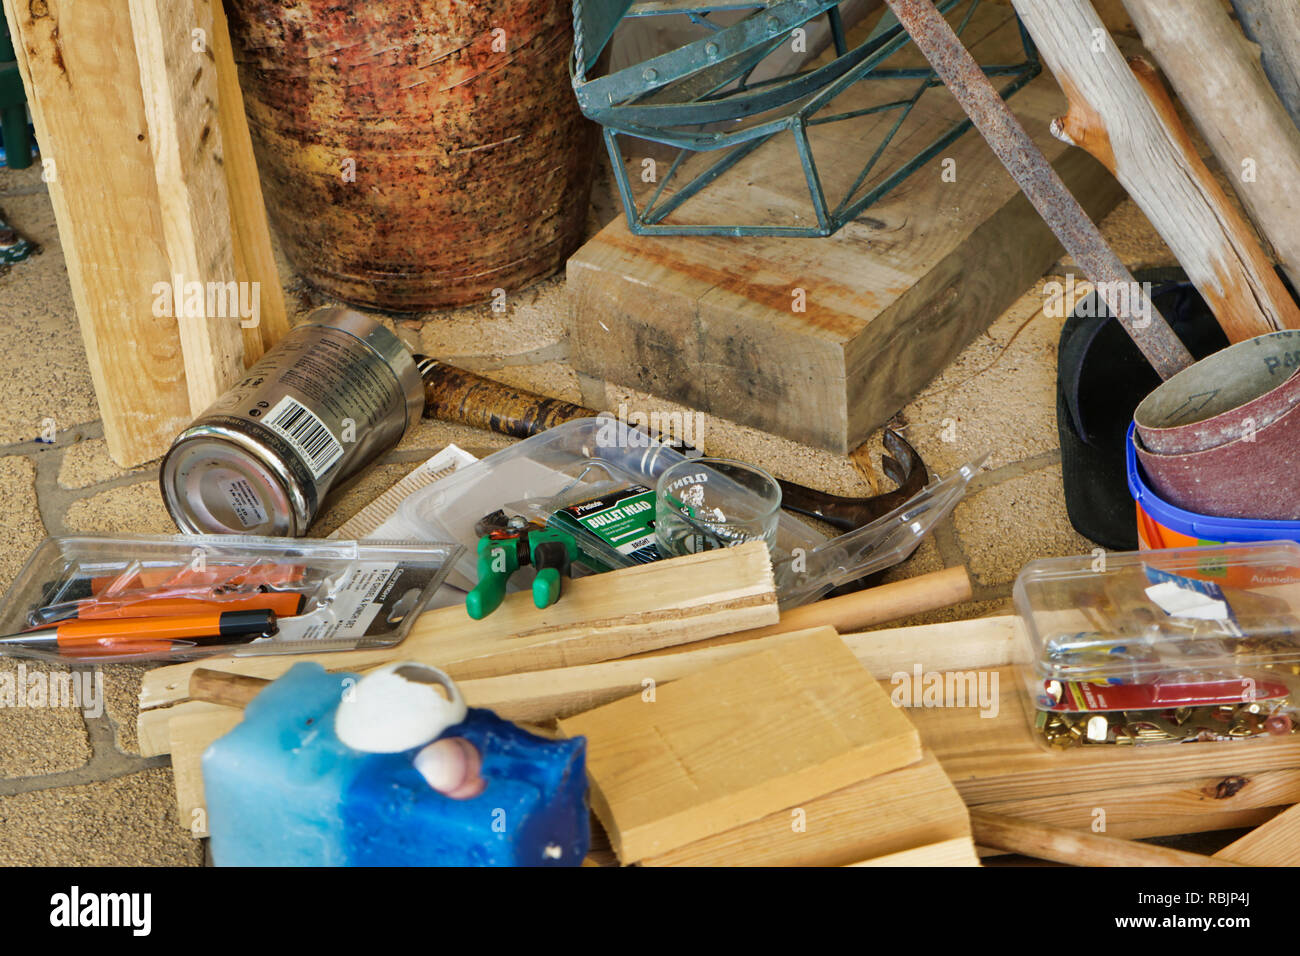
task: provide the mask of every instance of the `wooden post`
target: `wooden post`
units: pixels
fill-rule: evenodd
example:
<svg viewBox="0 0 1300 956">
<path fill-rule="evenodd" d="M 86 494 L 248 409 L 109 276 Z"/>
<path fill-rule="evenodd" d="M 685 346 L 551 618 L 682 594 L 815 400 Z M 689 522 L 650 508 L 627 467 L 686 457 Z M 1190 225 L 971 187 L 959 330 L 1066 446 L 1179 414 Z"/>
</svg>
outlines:
<svg viewBox="0 0 1300 956">
<path fill-rule="evenodd" d="M 42 155 L 47 182 L 111 457 L 123 467 L 158 457 L 191 417 L 179 333 L 175 319 L 152 314 L 153 285 L 171 274 L 129 13 L 123 3 L 85 3 L 78 0 L 3 0 Z"/>
<path fill-rule="evenodd" d="M 217 78 L 217 103 L 223 146 L 224 169 L 234 238 L 235 267 L 238 280 L 258 284 L 261 325 L 244 333 L 244 355 L 246 364 L 251 364 L 290 330 L 283 292 L 273 253 L 267 215 L 222 0 L 196 0 L 200 7 L 210 2 L 212 24 L 211 43 Z"/>
<path fill-rule="evenodd" d="M 1220 0 L 1124 0 L 1144 40 L 1207 141 L 1260 230 L 1269 241 L 1295 286 L 1300 287 L 1300 132 L 1275 93 L 1260 64 L 1259 54 L 1237 29 Z"/>
<path fill-rule="evenodd" d="M 1248 223 L 1236 212 L 1180 125 L 1173 104 L 1154 72 L 1140 60 L 1128 65 L 1088 0 L 1012 0 L 1015 7 L 1068 98 L 1069 112 L 1053 124 L 1053 132 L 1066 141 L 1081 146 L 1111 169 L 1173 251 L 1233 342 L 1282 328 L 1300 328 L 1300 313 L 1256 241 Z"/>
<path fill-rule="evenodd" d="M 159 196 L 163 229 L 171 263 L 171 304 L 180 333 L 191 412 L 199 415 L 233 383 L 245 366 L 230 212 L 223 169 L 221 124 L 217 114 L 217 81 L 210 41 L 213 30 L 210 6 L 190 0 L 128 0 Z M 223 301 L 219 309 L 211 290 L 221 290 Z M 260 332 L 252 330 L 260 346 Z"/>
<path fill-rule="evenodd" d="M 223 13 L 217 0 L 131 0 L 130 4 L 74 4 L 71 0 L 3 1 L 37 134 L 110 455 L 119 465 L 132 466 L 159 456 L 183 427 L 289 328 Z M 177 318 L 173 283 L 202 283 L 203 310 L 225 311 L 225 317 Z M 255 294 L 260 322 L 241 329 L 241 304 L 251 309 Z"/>
<path fill-rule="evenodd" d="M 1292 0 L 1230 0 L 1246 36 L 1260 47 L 1263 68 L 1294 122 L 1300 127 L 1300 6 Z"/>
</svg>

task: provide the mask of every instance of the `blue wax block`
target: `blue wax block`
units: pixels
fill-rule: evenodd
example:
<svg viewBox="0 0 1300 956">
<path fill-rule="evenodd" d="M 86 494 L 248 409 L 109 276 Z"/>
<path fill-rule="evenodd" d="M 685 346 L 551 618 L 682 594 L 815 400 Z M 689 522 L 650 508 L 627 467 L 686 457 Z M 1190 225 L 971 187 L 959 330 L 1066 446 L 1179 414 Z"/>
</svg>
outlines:
<svg viewBox="0 0 1300 956">
<path fill-rule="evenodd" d="M 250 702 L 241 724 L 211 745 L 202 758 L 213 859 L 217 865 L 579 865 L 589 849 L 589 819 L 585 796 L 585 739 L 551 741 L 531 735 L 487 710 L 471 709 L 464 721 L 441 736 L 465 738 L 480 751 L 485 790 L 473 799 L 456 800 L 434 791 L 412 765 L 419 748 L 396 754 L 367 754 L 345 747 L 334 734 L 334 713 L 352 674 L 328 674 L 319 664 L 299 663 Z"/>
</svg>

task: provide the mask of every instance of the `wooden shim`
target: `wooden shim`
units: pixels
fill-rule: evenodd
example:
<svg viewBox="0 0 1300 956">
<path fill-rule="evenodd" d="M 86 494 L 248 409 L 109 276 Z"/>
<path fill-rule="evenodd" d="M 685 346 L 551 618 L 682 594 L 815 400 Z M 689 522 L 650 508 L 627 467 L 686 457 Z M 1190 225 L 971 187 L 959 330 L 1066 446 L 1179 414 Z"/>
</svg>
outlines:
<svg viewBox="0 0 1300 956">
<path fill-rule="evenodd" d="M 121 466 L 132 466 L 159 456 L 191 418 L 179 332 L 175 319 L 153 315 L 153 285 L 171 274 L 127 4 L 50 0 L 34 3 L 3 0 L 45 167 L 45 172 L 110 455 Z"/>
<path fill-rule="evenodd" d="M 587 767 L 592 805 L 622 862 L 631 863 L 659 854 L 921 759 L 921 748 L 915 730 L 833 632 L 823 631 L 689 675 L 646 697 L 640 694 L 559 722 L 562 734 L 587 738 Z"/>
<path fill-rule="evenodd" d="M 1300 806 L 1293 806 L 1215 854 L 1215 858 L 1252 866 L 1300 866 Z"/>
<path fill-rule="evenodd" d="M 932 754 L 916 764 L 873 777 L 763 817 L 733 829 L 717 833 L 664 854 L 643 859 L 644 866 L 837 866 L 953 839 L 964 839 L 970 845 L 970 827 L 966 808 Z"/>
<path fill-rule="evenodd" d="M 404 642 L 392 648 L 307 654 L 209 658 L 152 670 L 142 683 L 140 702 L 142 710 L 186 700 L 191 672 L 200 667 L 270 678 L 277 677 L 299 661 L 316 661 L 331 670 L 362 671 L 398 660 L 418 661 L 445 669 L 456 681 L 603 661 L 712 636 L 740 627 L 762 626 L 780 619 L 768 549 L 759 541 L 734 548 L 715 550 L 569 581 L 559 602 L 541 611 L 533 606 L 531 592 L 509 594 L 501 607 L 482 621 L 471 621 L 462 604 L 423 613 Z"/>
<path fill-rule="evenodd" d="M 1300 286 L 1300 132 L 1270 84 L 1262 68 L 1258 49 L 1246 40 L 1219 0 L 1124 0 L 1144 40 L 1213 151 L 1259 229 L 1269 242 L 1293 283 Z"/>
<path fill-rule="evenodd" d="M 1199 157 L 1159 79 L 1142 61 L 1126 62 L 1088 0 L 1012 0 L 1015 7 L 1069 100 L 1069 112 L 1052 125 L 1058 136 L 1082 147 L 1109 167 L 1173 251 L 1233 342 L 1282 328 L 1300 328 L 1300 312 L 1260 248 L 1250 227 L 1234 208 L 1216 179 Z"/>
<path fill-rule="evenodd" d="M 963 837 L 932 844 L 855 863 L 849 865 L 857 867 L 950 867 L 959 866 L 968 867 L 981 865 L 972 841 L 969 837 Z"/>
<path fill-rule="evenodd" d="M 211 46 L 215 61 L 218 89 L 217 101 L 231 221 L 234 237 L 235 270 L 238 280 L 257 284 L 260 321 L 258 327 L 244 329 L 244 355 L 246 364 L 251 364 L 289 332 L 289 321 L 272 245 L 268 219 L 238 78 L 223 0 L 195 0 L 199 5 L 210 3 L 212 23 Z"/>
<path fill-rule="evenodd" d="M 586 374 L 845 455 L 904 405 L 1061 256 L 1060 245 L 979 135 L 971 132 L 830 238 L 635 237 L 620 216 L 569 260 L 570 328 L 574 365 Z M 807 195 L 795 150 L 773 139 L 699 194 L 720 221 L 770 211 L 806 213 Z M 1064 103 L 1054 83 L 1045 75 L 1031 82 L 1009 104 L 1092 217 L 1100 218 L 1123 198 L 1120 187 L 1095 161 L 1053 139 L 1047 125 Z M 862 139 L 829 124 L 811 128 L 819 168 L 827 184 L 852 180 L 863 157 Z M 967 34 L 977 54 L 998 62 L 1013 62 L 1020 38 L 1007 10 L 984 4 Z M 965 115 L 944 89 L 924 96 L 912 114 L 918 129 L 896 147 L 916 152 Z M 831 109 L 851 109 L 853 97 L 871 95 L 866 82 Z M 806 292 L 806 312 L 792 312 L 796 288 Z M 897 94 L 906 99 L 915 92 L 915 81 L 901 81 Z M 956 169 L 957 183 L 944 182 L 944 169 Z"/>
</svg>

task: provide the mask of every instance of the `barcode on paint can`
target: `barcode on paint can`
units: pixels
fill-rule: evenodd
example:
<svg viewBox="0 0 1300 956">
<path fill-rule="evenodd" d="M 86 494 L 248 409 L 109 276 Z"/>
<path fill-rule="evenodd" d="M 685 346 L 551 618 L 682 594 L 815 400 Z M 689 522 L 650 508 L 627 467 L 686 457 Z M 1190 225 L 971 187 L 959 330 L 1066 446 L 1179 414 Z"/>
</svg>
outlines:
<svg viewBox="0 0 1300 956">
<path fill-rule="evenodd" d="M 268 413 L 264 420 L 265 424 L 285 438 L 305 460 L 312 472 L 313 479 L 319 479 L 344 453 L 343 447 L 321 420 L 305 406 L 290 396 L 285 396 Z"/>
</svg>

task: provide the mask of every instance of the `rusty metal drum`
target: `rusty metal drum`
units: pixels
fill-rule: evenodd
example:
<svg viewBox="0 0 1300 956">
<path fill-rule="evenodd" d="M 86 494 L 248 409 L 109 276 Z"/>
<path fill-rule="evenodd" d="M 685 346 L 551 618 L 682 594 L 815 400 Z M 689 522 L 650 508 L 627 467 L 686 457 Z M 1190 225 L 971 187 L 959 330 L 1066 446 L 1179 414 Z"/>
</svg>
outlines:
<svg viewBox="0 0 1300 956">
<path fill-rule="evenodd" d="M 392 311 L 418 311 L 488 300 L 496 289 L 514 290 L 558 270 L 583 238 L 596 145 L 596 128 L 579 114 L 566 68 L 572 41 L 570 4 L 565 0 L 502 0 L 468 3 L 451 0 L 227 0 L 231 34 L 268 209 L 290 263 L 310 283 L 347 302 Z"/>
</svg>

